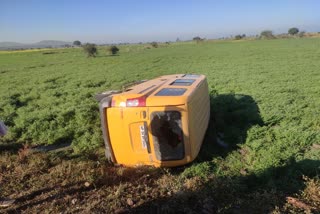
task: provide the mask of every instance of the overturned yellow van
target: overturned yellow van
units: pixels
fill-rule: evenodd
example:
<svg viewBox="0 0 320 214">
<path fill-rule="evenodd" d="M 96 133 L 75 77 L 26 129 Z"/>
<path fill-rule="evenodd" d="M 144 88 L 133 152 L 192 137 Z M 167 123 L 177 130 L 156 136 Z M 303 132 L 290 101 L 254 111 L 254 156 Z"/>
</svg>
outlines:
<svg viewBox="0 0 320 214">
<path fill-rule="evenodd" d="M 185 74 L 177 74 L 163 76 L 126 88 L 123 92 L 113 91 L 108 91 L 97 96 L 100 101 L 100 112 L 103 135 L 106 149 L 106 157 L 115 163 L 131 166 L 136 165 L 149 165 L 169 167 L 177 166 L 186 164 L 194 160 L 198 154 L 209 122 L 210 106 L 207 81 L 205 75 Z"/>
</svg>

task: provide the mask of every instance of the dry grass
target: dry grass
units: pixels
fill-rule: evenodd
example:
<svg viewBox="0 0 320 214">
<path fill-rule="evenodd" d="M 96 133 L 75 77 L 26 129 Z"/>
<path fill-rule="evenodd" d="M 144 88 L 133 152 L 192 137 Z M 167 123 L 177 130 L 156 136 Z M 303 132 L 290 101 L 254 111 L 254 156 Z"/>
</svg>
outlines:
<svg viewBox="0 0 320 214">
<path fill-rule="evenodd" d="M 156 178 L 162 175 L 162 171 L 158 169 L 147 167 L 135 168 L 128 168 L 111 166 L 101 160 L 84 160 L 80 158 L 73 158 L 69 159 L 69 157 L 42 153 L 31 154 L 26 147 L 18 151 L 16 155 L 5 153 L 0 156 L 0 165 L 1 197 L 6 197 L 16 199 L 15 205 L 3 211 L 24 211 L 28 213 L 32 213 L 40 209 L 55 212 L 59 212 L 63 211 L 72 212 L 96 210 L 114 211 L 123 207 L 130 207 L 127 203 L 127 198 L 133 198 L 133 204 L 130 206 L 136 206 L 143 203 L 148 197 L 155 198 L 159 196 L 156 191 L 155 184 Z"/>
<path fill-rule="evenodd" d="M 32 52 L 47 51 L 52 50 L 53 49 L 45 48 L 42 48 L 38 49 L 32 49 L 16 50 L 0 50 L 0 54 L 16 53 L 21 53 Z M 61 48 L 54 48 L 57 49 L 63 49 Z"/>
<path fill-rule="evenodd" d="M 241 188 L 241 183 L 232 178 L 221 178 L 211 175 L 205 180 L 197 176 L 187 178 L 175 170 L 158 169 L 150 167 L 128 168 L 110 165 L 98 154 L 91 155 L 82 158 L 63 153 L 56 154 L 52 153 L 31 153 L 28 147 L 24 147 L 15 154 L 2 153 L 0 157 L 0 176 L 1 188 L 0 197 L 12 198 L 16 200 L 15 204 L 8 208 L 0 210 L 0 212 L 19 213 L 32 213 L 43 211 L 55 213 L 59 212 L 68 213 L 78 212 L 83 213 L 99 212 L 116 213 L 139 213 L 143 212 L 164 213 L 182 212 L 193 213 L 199 212 L 206 213 L 223 213 L 227 212 L 248 213 L 274 212 L 279 213 L 292 211 L 297 212 L 306 211 L 300 207 L 286 201 L 288 195 L 272 190 L 250 190 Z M 310 212 L 320 212 L 320 180 L 305 178 L 306 188 L 299 194 L 293 197 L 310 208 Z"/>
</svg>

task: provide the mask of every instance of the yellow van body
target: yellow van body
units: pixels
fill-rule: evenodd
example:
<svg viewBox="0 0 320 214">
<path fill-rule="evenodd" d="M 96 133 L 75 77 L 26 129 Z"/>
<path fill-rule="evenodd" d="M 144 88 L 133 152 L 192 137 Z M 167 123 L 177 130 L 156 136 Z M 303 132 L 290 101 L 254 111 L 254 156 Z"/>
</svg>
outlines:
<svg viewBox="0 0 320 214">
<path fill-rule="evenodd" d="M 159 77 L 128 88 L 123 92 L 107 92 L 100 102 L 100 111 L 103 135 L 106 147 L 106 155 L 112 162 L 129 166 L 142 165 L 152 165 L 158 167 L 172 167 L 186 164 L 194 160 L 198 154 L 209 122 L 210 106 L 207 81 L 205 75 L 183 74 L 173 74 Z"/>
</svg>

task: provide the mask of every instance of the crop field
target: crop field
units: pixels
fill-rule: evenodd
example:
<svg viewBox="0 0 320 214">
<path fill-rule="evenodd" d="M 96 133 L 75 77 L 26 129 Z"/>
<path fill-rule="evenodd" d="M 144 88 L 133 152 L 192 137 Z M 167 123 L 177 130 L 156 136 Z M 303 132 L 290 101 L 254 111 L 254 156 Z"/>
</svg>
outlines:
<svg viewBox="0 0 320 214">
<path fill-rule="evenodd" d="M 13 205 L 0 211 L 12 213 L 20 212 L 33 213 L 43 209 L 50 213 L 65 212 L 102 213 L 304 213 L 320 213 L 320 38 L 303 38 L 296 39 L 255 40 L 249 41 L 207 41 L 199 43 L 189 42 L 162 44 L 156 49 L 144 44 L 119 46 L 119 55 L 110 56 L 105 47 L 99 47 L 99 54 L 94 58 L 88 58 L 81 48 L 52 49 L 14 52 L 0 52 L 0 118 L 9 128 L 8 134 L 0 139 L 0 197 L 16 199 Z M 174 73 L 198 73 L 207 75 L 209 85 L 211 104 L 210 123 L 199 156 L 191 165 L 171 169 L 147 167 L 129 168 L 111 165 L 104 159 L 103 142 L 100 124 L 98 104 L 93 95 L 111 89 L 120 89 L 126 83 Z M 71 149 L 35 153 L 32 147 L 39 145 L 65 145 L 71 144 Z"/>
</svg>

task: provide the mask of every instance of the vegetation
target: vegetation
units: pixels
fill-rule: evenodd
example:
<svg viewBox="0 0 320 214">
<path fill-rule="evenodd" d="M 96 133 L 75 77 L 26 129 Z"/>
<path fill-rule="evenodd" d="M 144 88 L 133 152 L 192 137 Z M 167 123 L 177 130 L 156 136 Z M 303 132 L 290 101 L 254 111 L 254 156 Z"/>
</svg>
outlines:
<svg viewBox="0 0 320 214">
<path fill-rule="evenodd" d="M 238 40 L 242 39 L 241 35 L 237 35 L 236 34 L 235 39 Z"/>
<path fill-rule="evenodd" d="M 237 40 L 239 40 L 245 38 L 247 36 L 245 34 L 239 35 L 241 34 L 235 36 L 236 41 Z"/>
<path fill-rule="evenodd" d="M 298 33 L 298 37 L 302 38 L 303 37 L 305 36 L 306 32 L 305 31 L 301 31 Z"/>
<path fill-rule="evenodd" d="M 204 38 L 202 38 L 198 36 L 197 36 L 193 38 L 193 41 L 196 41 L 198 43 L 204 41 Z"/>
<path fill-rule="evenodd" d="M 290 28 L 288 31 L 288 34 L 293 35 L 295 35 L 299 33 L 299 29 L 295 27 L 292 27 L 294 28 Z"/>
<path fill-rule="evenodd" d="M 304 213 L 320 213 L 319 191 L 320 141 L 319 79 L 318 70 L 320 63 L 318 59 L 320 38 L 259 40 L 238 42 L 232 41 L 206 41 L 201 45 L 184 42 L 174 43 L 163 48 L 145 50 L 144 45 L 124 45 L 120 57 L 98 57 L 90 59 L 84 57 L 81 48 L 51 49 L 52 54 L 42 54 L 50 50 L 40 50 L 9 52 L 0 52 L 0 118 L 9 126 L 9 134 L 0 140 L 0 174 L 1 186 L 0 197 L 17 198 L 15 205 L 1 211 L 10 213 L 21 212 L 32 213 L 44 210 L 54 213 L 69 212 L 97 213 L 101 212 L 164 213 L 176 212 L 185 213 Z M 127 168 L 108 164 L 103 156 L 103 146 L 98 105 L 92 95 L 110 89 L 119 89 L 126 83 L 167 74 L 195 72 L 205 74 L 208 79 L 211 101 L 211 115 L 209 127 L 200 153 L 195 162 L 187 166 L 171 169 L 157 169 L 150 167 Z M 46 144 L 61 145 L 72 143 L 70 150 L 59 150 L 46 153 L 36 152 L 29 147 Z"/>
<path fill-rule="evenodd" d="M 150 43 L 152 47 L 157 48 L 158 48 L 158 43 L 156 42 L 152 42 Z"/>
<path fill-rule="evenodd" d="M 198 36 L 197 36 L 193 38 L 193 41 L 200 41 L 202 39 Z"/>
<path fill-rule="evenodd" d="M 73 45 L 77 46 L 81 46 L 81 42 L 78 40 L 77 40 L 73 42 Z"/>
<path fill-rule="evenodd" d="M 118 53 L 119 52 L 119 48 L 118 47 L 113 45 L 114 46 L 112 46 L 107 50 L 113 55 L 114 55 Z"/>
<path fill-rule="evenodd" d="M 272 34 L 274 33 L 270 30 L 265 30 L 261 32 L 260 37 L 266 39 L 273 39 L 276 37 Z"/>
<path fill-rule="evenodd" d="M 83 48 L 88 57 L 95 57 L 98 52 L 98 50 L 95 44 L 88 43 L 84 45 L 83 44 Z"/>
</svg>

